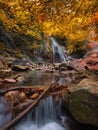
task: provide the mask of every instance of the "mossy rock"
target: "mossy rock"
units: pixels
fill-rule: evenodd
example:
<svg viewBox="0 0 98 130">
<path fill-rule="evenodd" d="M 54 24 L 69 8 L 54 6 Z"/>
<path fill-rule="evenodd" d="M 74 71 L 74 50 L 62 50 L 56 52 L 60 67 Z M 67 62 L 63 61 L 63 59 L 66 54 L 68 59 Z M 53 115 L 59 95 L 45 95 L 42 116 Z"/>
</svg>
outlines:
<svg viewBox="0 0 98 130">
<path fill-rule="evenodd" d="M 75 90 L 72 90 L 70 95 L 69 102 L 69 108 L 71 113 L 74 118 L 80 122 L 80 123 L 93 125 L 98 127 L 98 82 L 96 81 L 94 81 L 90 79 L 83 79 L 77 86 Z"/>
</svg>

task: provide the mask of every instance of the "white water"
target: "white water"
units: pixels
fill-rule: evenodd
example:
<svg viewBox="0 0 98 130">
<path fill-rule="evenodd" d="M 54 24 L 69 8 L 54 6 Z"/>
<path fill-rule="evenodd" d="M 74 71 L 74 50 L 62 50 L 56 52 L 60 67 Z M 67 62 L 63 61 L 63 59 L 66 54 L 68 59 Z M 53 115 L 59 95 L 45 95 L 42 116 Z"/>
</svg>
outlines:
<svg viewBox="0 0 98 130">
<path fill-rule="evenodd" d="M 67 55 L 65 54 L 63 49 L 57 42 L 53 37 L 51 37 L 52 45 L 53 59 L 53 63 L 55 63 L 57 58 L 58 60 L 59 58 L 59 62 L 64 62 L 68 60 Z"/>
<path fill-rule="evenodd" d="M 62 127 L 62 126 L 55 122 L 52 122 L 48 123 L 45 125 L 41 127 L 39 127 L 31 122 L 28 123 L 24 122 L 24 123 L 17 127 L 15 130 L 66 130 L 66 129 Z"/>
<path fill-rule="evenodd" d="M 57 122 L 56 117 L 58 113 L 58 116 L 61 116 L 59 115 L 60 111 L 59 113 L 60 108 L 59 111 L 55 106 L 52 98 L 51 96 L 45 99 L 40 101 L 39 105 L 32 111 L 34 112 L 29 113 L 26 118 L 27 119 L 25 119 L 19 124 L 18 125 L 15 129 L 16 130 L 67 130 L 67 126 L 66 129 L 63 127 L 58 123 Z M 59 103 L 58 106 L 59 107 L 60 107 Z"/>
<path fill-rule="evenodd" d="M 60 108 L 61 110 L 61 102 L 57 102 L 59 103 L 55 104 L 52 97 L 50 96 L 44 99 L 39 102 L 39 105 L 37 105 L 24 119 L 13 129 L 18 130 L 68 130 L 68 128 L 64 122 L 65 126 L 66 127 L 60 126 L 62 125 L 58 123 L 57 118 L 58 117 L 60 117 L 62 119 L 61 113 Z M 7 122 L 11 120 L 11 114 L 9 110 L 10 110 L 10 104 L 6 101 L 1 98 L 3 97 L 0 97 L 0 127 L 3 127 Z"/>
</svg>

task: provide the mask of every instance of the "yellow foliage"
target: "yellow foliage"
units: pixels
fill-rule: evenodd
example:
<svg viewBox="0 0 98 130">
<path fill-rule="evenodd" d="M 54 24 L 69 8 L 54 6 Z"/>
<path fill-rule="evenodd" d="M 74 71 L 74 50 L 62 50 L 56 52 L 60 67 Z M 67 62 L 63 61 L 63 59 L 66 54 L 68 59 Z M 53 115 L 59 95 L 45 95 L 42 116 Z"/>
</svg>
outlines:
<svg viewBox="0 0 98 130">
<path fill-rule="evenodd" d="M 90 26 L 90 20 L 92 16 L 92 13 L 98 3 L 98 1 L 94 0 L 81 0 L 77 1 L 69 0 L 57 0 L 53 1 L 47 0 L 5 0 L 1 1 L 0 2 L 0 7 L 1 5 L 0 14 L 0 21 L 3 21 L 4 24 L 7 29 L 16 31 L 17 32 L 26 33 L 24 34 L 29 34 L 38 38 L 38 39 L 42 39 L 41 38 L 40 32 L 45 32 L 43 33 L 49 36 L 53 35 L 66 36 L 69 40 L 69 50 L 72 51 L 74 50 L 74 46 L 76 46 L 71 42 L 76 41 L 77 41 L 75 44 L 79 43 L 85 40 L 88 36 L 88 26 Z"/>
</svg>

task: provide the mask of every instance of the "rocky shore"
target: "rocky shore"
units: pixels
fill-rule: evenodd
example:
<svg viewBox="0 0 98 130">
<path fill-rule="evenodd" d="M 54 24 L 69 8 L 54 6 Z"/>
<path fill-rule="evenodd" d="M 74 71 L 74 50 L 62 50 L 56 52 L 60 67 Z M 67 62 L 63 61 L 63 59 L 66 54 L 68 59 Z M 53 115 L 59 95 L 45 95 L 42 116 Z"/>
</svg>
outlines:
<svg viewBox="0 0 98 130">
<path fill-rule="evenodd" d="M 30 83 L 34 71 L 40 72 L 44 72 L 48 74 L 48 73 L 56 75 L 58 77 L 63 77 L 64 81 L 62 86 L 65 88 L 61 93 L 59 97 L 62 97 L 63 101 L 63 105 L 67 106 L 67 107 L 74 118 L 79 122 L 83 124 L 87 124 L 92 125 L 98 127 L 98 117 L 97 119 L 98 111 L 98 58 L 98 54 L 94 55 L 91 54 L 83 59 L 75 60 L 77 59 L 72 59 L 69 61 L 62 63 L 56 63 L 52 64 L 44 63 L 34 63 L 28 58 L 19 59 L 11 57 L 5 58 L 7 57 L 0 56 L 0 93 L 5 90 L 13 87 L 19 87 L 27 85 L 30 87 L 27 83 L 29 82 Z M 17 109 L 21 111 L 22 106 L 19 104 L 22 104 L 24 110 L 31 102 L 31 100 L 29 100 L 24 92 L 19 91 L 15 90 L 17 91 L 11 91 L 5 94 L 4 97 L 8 100 L 12 100 L 13 97 L 13 103 L 19 106 L 14 108 Z M 36 99 L 38 96 L 38 92 L 31 96 L 33 97 L 30 99 Z M 17 100 L 16 96 L 17 97 L 19 98 Z M 56 90 L 58 90 L 57 87 Z"/>
</svg>

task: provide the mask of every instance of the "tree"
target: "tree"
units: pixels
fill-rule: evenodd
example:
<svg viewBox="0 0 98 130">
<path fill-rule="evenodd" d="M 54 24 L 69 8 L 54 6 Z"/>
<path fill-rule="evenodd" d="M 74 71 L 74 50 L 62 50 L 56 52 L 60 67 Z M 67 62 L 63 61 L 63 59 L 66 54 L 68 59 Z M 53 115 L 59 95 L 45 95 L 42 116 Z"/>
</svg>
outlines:
<svg viewBox="0 0 98 130">
<path fill-rule="evenodd" d="M 88 37 L 88 33 L 91 27 L 91 20 L 93 16 L 96 11 L 97 6 L 95 5 L 98 5 L 98 1 L 96 0 L 50 0 L 1 0 L 0 3 L 1 11 L 2 13 L 0 15 L 4 17 L 1 17 L 1 22 L 2 20 L 7 29 L 16 31 L 17 32 L 25 33 L 26 34 L 30 34 L 39 38 L 40 40 L 41 36 L 41 32 L 50 36 L 53 35 L 66 36 L 69 40 L 70 45 L 69 49 L 72 51 L 73 51 L 73 47 L 72 43 L 73 41 L 77 41 L 81 43 L 83 41 Z"/>
</svg>

